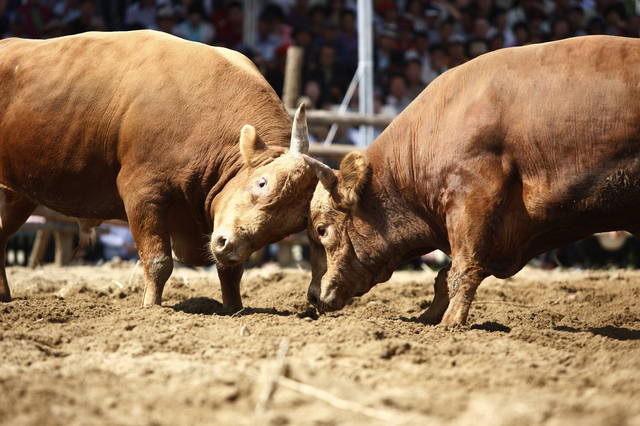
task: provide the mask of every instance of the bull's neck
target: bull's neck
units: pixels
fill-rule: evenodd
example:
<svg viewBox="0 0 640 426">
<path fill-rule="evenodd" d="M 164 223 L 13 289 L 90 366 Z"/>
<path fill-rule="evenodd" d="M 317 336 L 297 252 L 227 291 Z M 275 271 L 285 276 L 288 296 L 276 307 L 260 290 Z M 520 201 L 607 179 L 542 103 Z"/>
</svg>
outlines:
<svg viewBox="0 0 640 426">
<path fill-rule="evenodd" d="M 447 251 L 448 247 L 446 229 L 434 196 L 429 194 L 433 191 L 426 182 L 420 181 L 417 177 L 426 175 L 427 164 L 418 164 L 410 133 L 407 126 L 397 126 L 384 133 L 378 139 L 366 152 L 372 167 L 371 191 L 381 207 L 380 211 L 384 213 L 384 219 L 386 226 L 386 237 L 389 242 L 389 252 L 396 256 L 398 264 L 408 260 L 407 257 L 429 252 L 437 248 Z"/>
</svg>

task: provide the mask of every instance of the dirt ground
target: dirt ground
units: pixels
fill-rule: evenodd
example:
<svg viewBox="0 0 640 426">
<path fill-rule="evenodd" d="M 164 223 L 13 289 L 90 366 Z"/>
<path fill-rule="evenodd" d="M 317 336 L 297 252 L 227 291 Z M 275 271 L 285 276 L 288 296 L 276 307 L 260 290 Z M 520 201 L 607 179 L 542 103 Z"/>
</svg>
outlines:
<svg viewBox="0 0 640 426">
<path fill-rule="evenodd" d="M 458 425 L 640 425 L 640 271 L 545 271 L 529 267 L 509 280 L 487 279 L 480 288 L 466 327 L 426 326 L 415 321 L 432 300 L 435 271 L 397 272 L 389 283 L 381 284 L 339 312 L 318 317 L 305 301 L 310 272 L 301 268 L 281 269 L 273 265 L 246 271 L 242 286 L 245 311 L 232 316 L 222 310 L 220 289 L 215 272 L 177 267 L 165 288 L 163 307 L 141 309 L 142 277 L 140 268 L 128 262 L 99 266 L 44 267 L 36 270 L 19 267 L 7 269 L 15 301 L 0 305 L 0 424 L 15 425 Z"/>
</svg>

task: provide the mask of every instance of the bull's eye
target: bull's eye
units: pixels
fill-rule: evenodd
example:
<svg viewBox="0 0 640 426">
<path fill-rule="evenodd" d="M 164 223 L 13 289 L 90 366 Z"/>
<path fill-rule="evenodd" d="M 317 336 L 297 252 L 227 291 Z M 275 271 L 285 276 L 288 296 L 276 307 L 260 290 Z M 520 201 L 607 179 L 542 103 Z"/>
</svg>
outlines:
<svg viewBox="0 0 640 426">
<path fill-rule="evenodd" d="M 262 177 L 257 181 L 257 185 L 259 188 L 263 188 L 265 187 L 267 183 L 266 178 Z"/>
<path fill-rule="evenodd" d="M 322 238 L 325 234 L 326 232 L 326 228 L 323 226 L 319 226 L 317 229 L 317 231 L 318 235 Z"/>
</svg>

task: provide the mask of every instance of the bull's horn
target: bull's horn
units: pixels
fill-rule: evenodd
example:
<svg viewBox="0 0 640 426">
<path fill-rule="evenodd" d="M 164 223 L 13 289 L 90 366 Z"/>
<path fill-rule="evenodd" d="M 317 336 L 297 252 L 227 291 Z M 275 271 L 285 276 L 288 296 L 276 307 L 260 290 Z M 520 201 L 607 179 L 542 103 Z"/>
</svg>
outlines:
<svg viewBox="0 0 640 426">
<path fill-rule="evenodd" d="M 306 109 L 304 103 L 302 103 L 296 112 L 293 122 L 290 151 L 294 156 L 299 157 L 300 155 L 309 153 L 309 141 L 306 117 Z"/>
<path fill-rule="evenodd" d="M 302 156 L 309 166 L 312 168 L 322 184 L 327 191 L 331 192 L 337 180 L 337 178 L 333 170 L 328 166 L 323 163 L 312 158 L 307 155 L 302 155 Z"/>
</svg>

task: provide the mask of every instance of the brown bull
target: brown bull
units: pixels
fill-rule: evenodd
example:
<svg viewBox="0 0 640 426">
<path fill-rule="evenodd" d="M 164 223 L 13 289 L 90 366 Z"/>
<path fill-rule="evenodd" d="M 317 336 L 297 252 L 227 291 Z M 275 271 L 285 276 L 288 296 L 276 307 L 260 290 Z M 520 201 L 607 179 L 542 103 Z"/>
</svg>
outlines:
<svg viewBox="0 0 640 426">
<path fill-rule="evenodd" d="M 602 231 L 625 230 L 640 237 L 640 40 L 601 36 L 573 38 L 565 41 L 502 50 L 487 54 L 451 70 L 439 77 L 403 112 L 363 154 L 353 152 L 343 160 L 338 173 L 307 157 L 321 179 L 312 199 L 308 230 L 311 246 L 313 279 L 308 292 L 309 300 L 322 311 L 341 309 L 350 297 L 362 295 L 378 283 L 388 280 L 398 264 L 438 248 L 451 256 L 453 262 L 436 276 L 434 301 L 420 319 L 429 323 L 465 323 L 477 288 L 486 276 L 506 278 L 521 270 L 534 256 Z"/>
<path fill-rule="evenodd" d="M 22 225 L 39 204 L 79 219 L 82 237 L 106 219 L 128 220 L 146 274 L 143 306 L 161 303 L 162 290 L 173 269 L 172 250 L 174 259 L 194 266 L 217 262 L 225 308 L 235 311 L 242 307 L 239 284 L 243 271 L 242 262 L 255 250 L 305 228 L 309 202 L 318 179 L 300 155 L 309 151 L 303 107 L 293 132 L 291 119 L 274 91 L 249 60 L 237 52 L 185 41 L 159 32 L 141 31 L 124 33 L 91 33 L 43 41 L 11 39 L 0 41 L 0 257 L 4 260 L 7 240 Z M 11 301 L 3 261 L 0 276 L 0 301 Z"/>
</svg>

